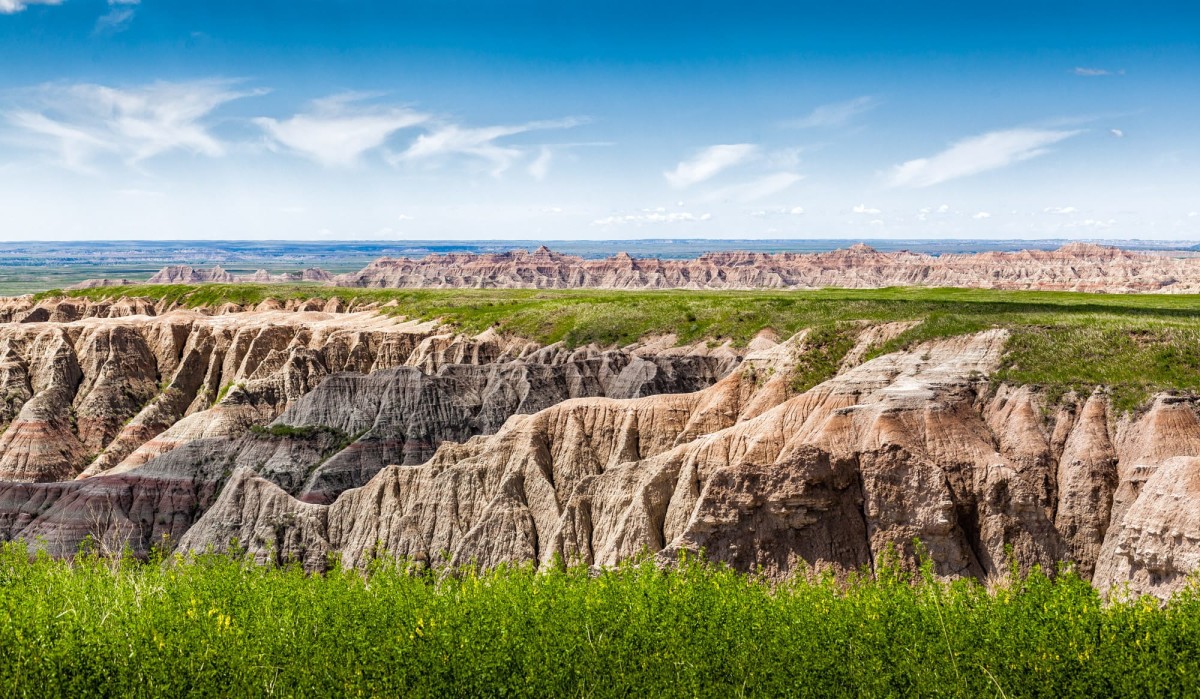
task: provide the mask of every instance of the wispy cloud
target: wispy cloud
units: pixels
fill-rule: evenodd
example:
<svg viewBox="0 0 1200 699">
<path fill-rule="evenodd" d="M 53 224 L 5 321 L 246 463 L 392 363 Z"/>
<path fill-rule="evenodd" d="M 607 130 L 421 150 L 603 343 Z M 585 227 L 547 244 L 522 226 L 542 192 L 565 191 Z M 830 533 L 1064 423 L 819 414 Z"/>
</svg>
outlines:
<svg viewBox="0 0 1200 699">
<path fill-rule="evenodd" d="M 930 157 L 911 160 L 895 167 L 889 184 L 894 187 L 927 187 L 954 179 L 1005 167 L 1012 164 L 1034 158 L 1049 152 L 1047 147 L 1079 134 L 1079 130 L 1064 131 L 1020 128 L 990 132 L 959 141 L 943 151 Z"/>
<path fill-rule="evenodd" d="M 474 157 L 490 163 L 492 175 L 498 176 L 508 169 L 514 162 L 528 154 L 529 148 L 498 143 L 501 139 L 532 131 L 573 128 L 589 122 L 584 117 L 570 117 L 565 119 L 532 121 L 521 124 L 470 128 L 452 124 L 441 126 L 420 136 L 405 151 L 389 155 L 389 160 L 394 164 L 419 161 L 456 155 Z M 543 177 L 550 165 L 551 154 L 539 166 L 529 171 L 537 178 L 539 171 Z M 544 148 L 539 154 L 541 158 L 547 152 Z"/>
<path fill-rule="evenodd" d="M 803 176 L 795 173 L 781 172 L 767 175 L 750 181 L 732 185 L 715 190 L 703 198 L 710 201 L 733 201 L 743 203 L 750 203 L 784 191 L 801 180 Z"/>
<path fill-rule="evenodd" d="M 984 211 L 979 211 L 971 217 L 976 220 L 983 220 L 988 219 L 992 217 L 991 213 Z"/>
<path fill-rule="evenodd" d="M 805 208 L 797 206 L 795 207 L 781 207 L 751 211 L 749 215 L 758 218 L 764 218 L 774 216 L 797 215 L 801 215 L 805 214 Z"/>
<path fill-rule="evenodd" d="M 109 11 L 97 19 L 94 29 L 94 34 L 113 34 L 121 32 L 127 29 L 134 18 L 136 5 L 140 4 L 140 0 L 108 0 Z"/>
<path fill-rule="evenodd" d="M 100 152 L 117 150 L 115 145 L 87 131 L 61 123 L 36 112 L 26 111 L 14 111 L 7 115 L 10 124 L 33 138 L 32 143 L 40 144 L 57 151 L 59 163 L 68 169 L 80 172 L 91 172 L 91 158 Z"/>
<path fill-rule="evenodd" d="M 542 146 L 538 156 L 530 163 L 527 169 L 530 175 L 535 179 L 540 181 L 545 179 L 548 173 L 550 165 L 554 155 L 553 150 L 546 146 Z"/>
<path fill-rule="evenodd" d="M 758 145 L 744 143 L 715 145 L 705 148 L 690 159 L 680 162 L 674 170 L 664 172 L 665 177 L 670 185 L 677 189 L 683 189 L 709 179 L 729 168 L 742 163 L 758 155 L 760 149 Z"/>
<path fill-rule="evenodd" d="M 828 128 L 844 126 L 857 116 L 873 110 L 880 104 L 876 98 L 869 96 L 862 96 L 847 101 L 822 105 L 815 108 L 805 117 L 787 122 L 783 125 L 793 128 Z"/>
<path fill-rule="evenodd" d="M 12 14 L 20 12 L 32 5 L 57 5 L 61 4 L 62 0 L 0 0 L 0 14 Z"/>
<path fill-rule="evenodd" d="M 1065 228 L 1079 228 L 1108 229 L 1114 227 L 1117 223 L 1116 219 L 1109 218 L 1104 220 L 1090 219 L 1075 221 L 1066 224 Z"/>
<path fill-rule="evenodd" d="M 710 213 L 695 214 L 688 212 L 673 212 L 661 207 L 653 209 L 644 209 L 636 213 L 610 216 L 594 220 L 591 225 L 598 226 L 610 226 L 615 225 L 644 224 L 686 223 L 707 221 L 712 218 Z"/>
<path fill-rule="evenodd" d="M 1075 67 L 1072 72 L 1074 75 L 1082 77 L 1103 77 L 1123 75 L 1126 74 L 1124 70 L 1111 71 L 1107 69 L 1088 67 Z"/>
<path fill-rule="evenodd" d="M 852 212 L 856 214 L 865 215 L 877 215 L 882 213 L 880 209 L 860 204 L 853 207 Z"/>
<path fill-rule="evenodd" d="M 1077 213 L 1078 209 L 1073 206 L 1067 206 L 1065 207 L 1048 207 L 1043 209 L 1043 213 L 1054 215 L 1071 215 Z"/>
<path fill-rule="evenodd" d="M 375 96 L 362 93 L 342 93 L 312 102 L 309 110 L 282 121 L 265 117 L 253 120 L 268 136 L 273 146 L 299 154 L 327 166 L 346 167 L 356 164 L 365 153 L 384 145 L 390 136 L 400 130 L 427 122 L 430 116 L 404 107 L 385 107 L 362 105 L 363 101 Z"/>
<path fill-rule="evenodd" d="M 33 138 L 22 142 L 57 152 L 59 164 L 78 170 L 90 170 L 93 157 L 108 152 L 134 164 L 165 153 L 178 150 L 214 157 L 225 154 L 225 144 L 212 134 L 206 121 L 213 111 L 227 102 L 262 93 L 257 90 L 237 90 L 235 81 L 203 80 L 190 82 L 159 82 L 136 88 L 122 89 L 92 84 L 59 85 L 51 83 L 20 94 L 17 106 L 6 113 L 9 124 Z"/>
</svg>

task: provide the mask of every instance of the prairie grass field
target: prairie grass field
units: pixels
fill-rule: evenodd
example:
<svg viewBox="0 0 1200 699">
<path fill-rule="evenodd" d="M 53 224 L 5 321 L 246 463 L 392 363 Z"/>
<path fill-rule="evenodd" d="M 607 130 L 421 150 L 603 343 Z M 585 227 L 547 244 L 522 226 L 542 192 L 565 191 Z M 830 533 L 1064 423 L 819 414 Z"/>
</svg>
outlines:
<svg viewBox="0 0 1200 699">
<path fill-rule="evenodd" d="M 359 289 L 307 284 L 203 284 L 97 288 L 66 293 L 77 298 L 108 299 L 131 295 L 175 301 L 190 307 L 260 303 L 267 299 L 326 298 L 395 304 L 384 311 L 411 318 L 440 319 L 472 334 L 489 328 L 546 343 L 620 345 L 653 335 L 674 334 L 681 344 L 699 341 L 745 343 L 767 327 L 784 338 L 804 328 L 814 328 L 845 351 L 844 327 L 857 321 L 917 321 L 916 325 L 891 342 L 874 349 L 872 355 L 909 347 L 923 341 L 1001 327 L 1011 331 L 1007 355 L 994 380 L 1042 386 L 1052 398 L 1072 391 L 1085 395 L 1099 386 L 1108 387 L 1118 410 L 1136 410 L 1156 391 L 1200 391 L 1200 295 L 1118 295 L 1068 292 L 1006 291 L 907 287 L 869 290 L 751 291 L 451 290 Z M 835 351 L 817 372 L 800 383 L 811 385 L 837 367 Z M 58 290 L 40 296 L 63 295 Z"/>
<path fill-rule="evenodd" d="M 1200 597 L 1194 584 L 1163 606 L 1158 600 L 1117 597 L 1105 603 L 1088 583 L 1068 572 L 1050 577 L 1036 570 L 984 586 L 975 581 L 938 582 L 928 572 L 909 575 L 889 566 L 847 581 L 813 574 L 776 584 L 691 559 L 664 570 L 647 560 L 600 572 L 564 567 L 538 573 L 527 567 L 434 573 L 383 560 L 369 570 L 307 575 L 297 568 L 260 567 L 233 556 L 208 555 L 141 562 L 83 555 L 72 561 L 31 557 L 23 544 L 0 547 L 0 694 L 12 697 L 167 696 L 767 696 L 858 697 L 924 696 L 1019 697 L 1184 696 L 1200 693 Z"/>
</svg>

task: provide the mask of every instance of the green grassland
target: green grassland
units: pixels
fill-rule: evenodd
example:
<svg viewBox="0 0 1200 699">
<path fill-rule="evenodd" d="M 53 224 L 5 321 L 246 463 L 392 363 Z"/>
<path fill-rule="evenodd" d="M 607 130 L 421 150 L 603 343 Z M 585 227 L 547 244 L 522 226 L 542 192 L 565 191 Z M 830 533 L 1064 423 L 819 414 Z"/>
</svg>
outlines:
<svg viewBox="0 0 1200 699">
<path fill-rule="evenodd" d="M 1090 585 L 1071 573 L 1015 575 L 987 589 L 976 581 L 938 582 L 927 572 L 908 576 L 889 566 L 845 582 L 810 574 L 777 584 L 692 560 L 664 570 L 647 561 L 596 572 L 567 567 L 536 574 L 530 567 L 435 573 L 381 560 L 371 571 L 306 575 L 297 568 L 265 567 L 224 555 L 140 562 L 84 555 L 72 561 L 35 558 L 20 544 L 0 546 L 0 694 L 10 697 L 175 696 L 726 696 L 867 697 L 906 696 L 1019 697 L 1195 696 L 1200 690 L 1200 597 L 1192 586 L 1167 603 L 1123 597 L 1105 603 Z"/>
<path fill-rule="evenodd" d="M 1012 331 L 1006 358 L 995 379 L 1044 387 L 1053 399 L 1072 391 L 1087 394 L 1100 385 L 1109 388 L 1119 410 L 1137 409 L 1154 391 L 1200 391 L 1200 295 L 1113 295 L 1080 293 L 913 288 L 850 290 L 711 292 L 695 291 L 419 290 L 339 288 L 319 285 L 208 284 L 200 285 L 152 285 L 129 288 L 101 288 L 70 292 L 73 297 L 101 299 L 133 294 L 195 306 L 258 303 L 266 299 L 325 298 L 396 304 L 388 312 L 420 319 L 439 318 L 471 333 L 489 328 L 543 342 L 625 344 L 650 335 L 675 333 L 681 342 L 730 340 L 743 345 L 766 327 L 785 337 L 803 328 L 815 328 L 831 345 L 795 383 L 802 388 L 828 377 L 847 348 L 845 326 L 854 321 L 919 321 L 918 325 L 873 353 L 902 349 L 922 341 L 998 327 Z"/>
</svg>

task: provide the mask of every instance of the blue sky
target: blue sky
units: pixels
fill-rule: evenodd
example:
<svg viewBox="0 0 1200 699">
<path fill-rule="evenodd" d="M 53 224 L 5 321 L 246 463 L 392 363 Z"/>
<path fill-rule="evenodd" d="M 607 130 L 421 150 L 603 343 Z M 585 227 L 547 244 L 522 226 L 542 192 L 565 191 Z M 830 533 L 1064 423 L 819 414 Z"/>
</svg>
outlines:
<svg viewBox="0 0 1200 699">
<path fill-rule="evenodd" d="M 391 239 L 752 238 L 1200 238 L 1200 4 L 1146 2 L 684 3 L 242 1 L 0 0 L 0 239 L 179 238 Z"/>
</svg>

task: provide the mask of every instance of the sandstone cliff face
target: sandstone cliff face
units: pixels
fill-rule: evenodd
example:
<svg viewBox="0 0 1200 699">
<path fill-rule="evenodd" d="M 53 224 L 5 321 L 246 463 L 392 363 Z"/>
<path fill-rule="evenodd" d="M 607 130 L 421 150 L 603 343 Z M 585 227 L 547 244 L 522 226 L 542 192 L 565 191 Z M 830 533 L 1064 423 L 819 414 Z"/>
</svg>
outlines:
<svg viewBox="0 0 1200 699">
<path fill-rule="evenodd" d="M 1194 292 L 1200 289 L 1200 258 L 1179 259 L 1085 244 L 1070 244 L 1054 251 L 995 252 L 933 256 L 908 252 L 883 253 L 862 245 L 826 253 L 710 253 L 691 260 L 667 260 L 631 257 L 624 253 L 599 261 L 555 253 L 542 246 L 532 253 L 521 251 L 498 254 L 461 254 L 431 255 L 419 260 L 381 258 L 358 272 L 333 278 L 339 286 L 403 288 L 587 288 L 634 289 L 875 288 L 893 286 L 918 286 L 1129 292 L 1161 291 Z"/>
</svg>

